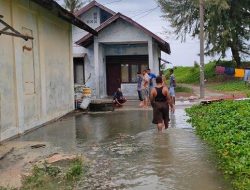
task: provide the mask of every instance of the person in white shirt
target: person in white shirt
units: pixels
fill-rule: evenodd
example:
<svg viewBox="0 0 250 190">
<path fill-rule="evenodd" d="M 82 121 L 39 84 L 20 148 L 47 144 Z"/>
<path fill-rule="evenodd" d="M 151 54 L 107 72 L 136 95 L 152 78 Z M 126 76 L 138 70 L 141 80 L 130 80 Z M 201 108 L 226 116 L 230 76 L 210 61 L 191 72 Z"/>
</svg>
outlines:
<svg viewBox="0 0 250 190">
<path fill-rule="evenodd" d="M 148 107 L 149 93 L 149 81 L 150 79 L 147 73 L 147 70 L 144 70 L 143 73 L 142 88 L 141 92 L 142 94 L 143 103 L 143 107 L 146 108 Z"/>
</svg>

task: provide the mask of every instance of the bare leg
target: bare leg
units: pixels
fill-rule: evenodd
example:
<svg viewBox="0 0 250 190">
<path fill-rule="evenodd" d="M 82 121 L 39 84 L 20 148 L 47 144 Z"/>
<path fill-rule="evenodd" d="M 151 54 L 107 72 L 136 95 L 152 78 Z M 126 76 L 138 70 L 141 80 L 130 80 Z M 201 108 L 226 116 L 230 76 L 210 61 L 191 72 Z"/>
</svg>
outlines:
<svg viewBox="0 0 250 190">
<path fill-rule="evenodd" d="M 171 96 L 171 100 L 173 104 L 174 106 L 175 104 L 175 96 Z"/>
<path fill-rule="evenodd" d="M 144 108 L 147 108 L 148 106 L 148 99 L 149 98 L 145 97 L 144 102 Z"/>
<path fill-rule="evenodd" d="M 143 107 L 144 103 L 144 99 L 143 101 L 140 101 L 139 106 L 139 107 Z"/>
<path fill-rule="evenodd" d="M 158 132 L 162 133 L 162 132 L 164 125 L 163 123 L 159 123 L 157 124 Z"/>
<path fill-rule="evenodd" d="M 168 120 L 164 120 L 164 125 L 165 129 L 168 129 L 169 121 Z"/>
</svg>

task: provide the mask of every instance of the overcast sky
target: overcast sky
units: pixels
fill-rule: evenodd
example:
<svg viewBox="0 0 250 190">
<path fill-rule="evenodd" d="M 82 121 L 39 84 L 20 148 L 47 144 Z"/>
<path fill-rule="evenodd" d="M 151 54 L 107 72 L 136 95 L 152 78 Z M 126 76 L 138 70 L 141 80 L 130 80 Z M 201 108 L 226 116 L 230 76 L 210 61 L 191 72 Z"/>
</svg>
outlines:
<svg viewBox="0 0 250 190">
<path fill-rule="evenodd" d="M 179 65 L 188 66 L 186 65 L 192 66 L 196 60 L 199 64 L 199 56 L 198 58 L 199 50 L 199 39 L 193 39 L 189 38 L 185 43 L 181 43 L 181 41 L 176 39 L 175 33 L 166 34 L 165 32 L 166 30 L 171 31 L 170 27 L 166 20 L 161 17 L 163 13 L 162 13 L 155 0 L 96 0 L 101 4 L 107 7 L 116 12 L 120 12 L 125 15 L 128 16 L 142 25 L 162 38 L 170 44 L 171 50 L 171 55 L 163 54 L 162 57 L 173 63 L 174 66 Z M 213 58 L 205 58 L 205 62 L 209 62 L 208 61 Z"/>
</svg>

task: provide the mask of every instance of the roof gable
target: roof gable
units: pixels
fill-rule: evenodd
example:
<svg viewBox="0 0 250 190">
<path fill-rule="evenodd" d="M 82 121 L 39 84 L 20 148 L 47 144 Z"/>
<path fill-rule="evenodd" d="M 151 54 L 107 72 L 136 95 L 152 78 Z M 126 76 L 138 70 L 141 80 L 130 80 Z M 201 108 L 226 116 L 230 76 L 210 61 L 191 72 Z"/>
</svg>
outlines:
<svg viewBox="0 0 250 190">
<path fill-rule="evenodd" d="M 95 35 L 97 35 L 97 32 L 82 21 L 73 14 L 68 11 L 60 6 L 58 3 L 53 0 L 31 0 L 35 3 L 50 11 L 50 12 L 63 20 L 76 26 L 91 33 Z"/>
<path fill-rule="evenodd" d="M 100 32 L 109 26 L 113 23 L 118 19 L 121 19 L 129 23 L 135 27 L 141 30 L 145 33 L 150 36 L 157 42 L 161 49 L 163 51 L 169 54 L 171 53 L 170 49 L 170 45 L 165 41 L 158 36 L 153 33 L 141 25 L 130 18 L 120 13 L 118 13 L 115 15 L 107 20 L 98 27 L 97 26 L 96 30 L 98 33 Z M 92 34 L 89 33 L 78 41 L 77 40 L 76 44 L 86 47 L 92 43 L 94 38 Z"/>
<path fill-rule="evenodd" d="M 103 10 L 111 14 L 111 15 L 115 15 L 116 13 L 110 9 L 106 7 L 95 1 L 90 2 L 88 5 L 87 5 L 82 8 L 74 13 L 74 15 L 78 17 L 85 13 L 94 7 L 98 7 Z"/>
</svg>

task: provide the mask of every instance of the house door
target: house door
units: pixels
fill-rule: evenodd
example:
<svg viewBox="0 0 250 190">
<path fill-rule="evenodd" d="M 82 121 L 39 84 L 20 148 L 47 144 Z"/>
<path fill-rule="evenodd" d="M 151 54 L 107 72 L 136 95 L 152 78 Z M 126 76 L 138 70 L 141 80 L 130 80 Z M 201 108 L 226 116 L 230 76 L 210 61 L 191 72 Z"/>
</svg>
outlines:
<svg viewBox="0 0 250 190">
<path fill-rule="evenodd" d="M 117 63 L 118 64 L 111 63 L 113 64 L 109 64 L 107 61 L 107 67 L 106 65 L 107 71 L 107 94 L 110 96 L 112 96 L 117 89 L 121 87 L 121 65 Z"/>
</svg>

